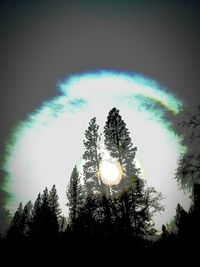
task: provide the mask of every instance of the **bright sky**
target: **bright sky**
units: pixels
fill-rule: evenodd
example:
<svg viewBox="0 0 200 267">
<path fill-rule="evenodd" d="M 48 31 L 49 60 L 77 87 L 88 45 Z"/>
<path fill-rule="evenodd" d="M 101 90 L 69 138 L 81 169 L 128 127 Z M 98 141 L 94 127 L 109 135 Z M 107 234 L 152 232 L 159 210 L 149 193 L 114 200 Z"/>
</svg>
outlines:
<svg viewBox="0 0 200 267">
<path fill-rule="evenodd" d="M 21 200 L 24 204 L 29 200 L 35 201 L 38 193 L 43 191 L 46 186 L 50 189 L 54 183 L 58 192 L 63 213 L 67 215 L 66 198 L 66 188 L 74 165 L 81 166 L 82 162 L 84 132 L 88 127 L 89 120 L 95 116 L 102 132 L 110 109 L 114 107 L 118 108 L 130 132 L 133 144 L 138 148 L 136 159 L 142 170 L 142 178 L 147 180 L 147 184 L 162 192 L 164 197 L 165 212 L 155 218 L 156 227 L 160 228 L 162 224 L 167 222 L 174 216 L 177 202 L 187 210 L 190 204 L 189 196 L 179 189 L 174 176 L 179 155 L 184 148 L 180 144 L 180 140 L 170 127 L 171 123 L 165 119 L 165 112 L 170 112 L 172 117 L 177 115 L 181 107 L 182 103 L 164 88 L 153 80 L 140 75 L 113 72 L 109 71 L 101 71 L 71 76 L 57 85 L 61 93 L 52 99 L 46 100 L 41 107 L 29 114 L 26 121 L 19 124 L 7 146 L 8 153 L 5 158 L 4 169 L 8 174 L 4 188 L 13 195 L 7 204 L 11 212 L 15 210 Z"/>
</svg>

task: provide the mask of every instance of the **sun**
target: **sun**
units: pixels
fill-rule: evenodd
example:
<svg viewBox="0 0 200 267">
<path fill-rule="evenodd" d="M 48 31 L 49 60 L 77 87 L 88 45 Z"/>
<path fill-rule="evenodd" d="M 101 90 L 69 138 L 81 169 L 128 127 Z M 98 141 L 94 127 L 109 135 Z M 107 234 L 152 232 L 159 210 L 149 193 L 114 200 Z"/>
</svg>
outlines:
<svg viewBox="0 0 200 267">
<path fill-rule="evenodd" d="M 103 160 L 100 164 L 100 168 L 99 168 L 101 180 L 102 180 L 104 184 L 106 184 L 110 186 L 119 184 L 122 178 L 122 169 L 119 163 L 115 161 L 111 160 Z"/>
</svg>

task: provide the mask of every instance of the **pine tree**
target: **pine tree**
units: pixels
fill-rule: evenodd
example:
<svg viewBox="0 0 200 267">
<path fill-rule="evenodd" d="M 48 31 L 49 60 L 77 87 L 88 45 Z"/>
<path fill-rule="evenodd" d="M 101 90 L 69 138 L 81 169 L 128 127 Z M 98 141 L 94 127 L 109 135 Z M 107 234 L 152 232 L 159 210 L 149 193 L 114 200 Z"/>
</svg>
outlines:
<svg viewBox="0 0 200 267">
<path fill-rule="evenodd" d="M 14 215 L 14 216 L 11 221 L 7 232 L 6 234 L 6 238 L 8 239 L 17 240 L 22 240 L 24 236 L 24 230 L 22 222 L 23 208 L 23 207 L 22 203 L 20 203 L 17 210 Z"/>
<path fill-rule="evenodd" d="M 96 192 L 102 191 L 101 190 L 101 180 L 99 176 L 99 164 L 101 159 L 100 150 L 100 141 L 101 139 L 99 133 L 98 134 L 99 127 L 96 122 L 96 118 L 95 117 L 89 122 L 89 126 L 88 128 L 85 132 L 85 138 L 84 143 L 85 151 L 83 155 L 83 158 L 85 162 L 83 168 L 83 173 L 87 195 L 90 196 Z"/>
<path fill-rule="evenodd" d="M 22 231 L 25 237 L 29 236 L 30 226 L 32 217 L 31 219 L 31 215 L 32 205 L 31 201 L 28 201 L 28 202 L 24 207 L 21 217 L 21 223 Z"/>
<path fill-rule="evenodd" d="M 33 207 L 32 212 L 32 216 L 34 217 L 39 213 L 41 206 L 41 194 L 39 193 Z"/>
<path fill-rule="evenodd" d="M 122 179 L 118 185 L 112 187 L 112 192 L 115 192 L 114 197 L 120 197 L 120 201 L 116 201 L 118 210 L 118 213 L 122 214 L 118 217 L 118 221 L 122 227 L 123 230 L 130 232 L 131 225 L 130 210 L 129 203 L 133 204 L 129 199 L 133 195 L 127 192 L 135 183 L 136 179 L 138 179 L 138 171 L 135 166 L 134 160 L 135 156 L 136 148 L 133 147 L 128 129 L 127 130 L 126 125 L 119 114 L 119 110 L 113 108 L 109 113 L 107 119 L 104 129 L 105 146 L 109 153 L 111 157 L 117 159 L 122 169 Z"/>
<path fill-rule="evenodd" d="M 42 217 L 41 224 L 41 228 L 45 238 L 50 239 L 55 238 L 55 237 L 58 233 L 59 228 L 58 223 L 57 216 L 55 208 L 57 203 L 53 203 L 53 199 L 50 198 L 50 193 L 46 187 L 44 191 L 43 191 L 41 207 L 41 213 Z M 56 193 L 54 190 L 55 188 L 53 186 L 53 190 L 55 194 Z"/>
<path fill-rule="evenodd" d="M 157 192 L 154 188 L 145 188 L 145 183 L 139 176 L 139 171 L 135 165 L 135 159 L 136 147 L 133 147 L 129 132 L 117 109 L 113 108 L 109 113 L 105 127 L 104 126 L 105 144 L 106 148 L 109 152 L 111 157 L 117 159 L 121 166 L 123 171 L 123 176 L 121 181 L 118 186 L 113 186 L 114 190 L 113 196 L 115 199 L 115 208 L 117 216 L 116 218 L 121 230 L 119 231 L 123 231 L 128 235 L 132 235 L 140 237 L 153 233 L 153 227 L 152 218 L 155 213 L 162 210 L 162 206 L 158 203 L 162 198 L 161 194 Z"/>
<path fill-rule="evenodd" d="M 49 194 L 49 204 L 52 211 L 57 217 L 58 220 L 60 217 L 61 211 L 59 203 L 59 199 L 55 185 L 54 184 Z"/>
<path fill-rule="evenodd" d="M 177 225 L 177 231 L 179 238 L 186 237 L 189 229 L 188 228 L 188 214 L 180 204 L 178 202 L 176 209 L 175 222 L 176 227 Z"/>
<path fill-rule="evenodd" d="M 164 242 L 166 242 L 167 239 L 169 234 L 165 225 L 162 225 L 161 241 L 162 240 Z"/>
<path fill-rule="evenodd" d="M 30 234 L 32 239 L 35 240 L 39 239 L 41 236 L 42 230 L 43 232 L 42 225 L 43 216 L 42 211 L 42 197 L 40 193 L 39 193 L 35 202 L 33 206 L 32 213 L 32 219 L 30 227 Z"/>
<path fill-rule="evenodd" d="M 41 205 L 42 201 L 41 198 L 41 194 L 39 193 L 33 207 L 31 216 L 32 216 L 31 224 L 30 226 L 31 236 L 35 237 L 35 235 L 39 232 L 41 216 L 42 216 L 41 213 Z"/>
<path fill-rule="evenodd" d="M 14 216 L 11 221 L 7 232 L 5 237 L 8 242 L 9 245 L 12 246 L 12 244 L 17 244 L 20 246 L 26 244 L 25 242 L 28 241 L 29 236 L 30 232 L 31 215 L 31 211 L 32 207 L 31 201 L 29 201 L 24 207 L 24 209 L 22 203 L 20 203 L 18 208 L 14 215 Z"/>
<path fill-rule="evenodd" d="M 49 240 L 53 240 L 57 237 L 59 229 L 58 221 L 56 211 L 56 207 L 57 207 L 53 201 L 53 198 L 50 198 L 50 194 L 47 188 L 45 188 L 42 195 L 40 193 L 38 196 L 34 204 L 33 210 L 32 213 L 32 217 L 31 230 L 30 228 L 31 235 L 34 240 L 43 242 Z M 57 194 L 54 187 L 53 186 L 53 191 L 51 191 L 55 193 L 55 197 Z"/>
<path fill-rule="evenodd" d="M 106 148 L 110 154 L 110 156 L 118 160 L 122 168 L 123 173 L 123 177 L 121 185 L 126 188 L 132 184 L 137 177 L 140 171 L 136 168 L 134 160 L 137 148 L 133 146 L 131 141 L 130 134 L 127 128 L 125 123 L 122 119 L 121 115 L 119 115 L 119 110 L 113 108 L 109 113 L 107 119 L 104 129 L 105 143 Z"/>
<path fill-rule="evenodd" d="M 75 227 L 80 211 L 80 209 L 83 203 L 83 197 L 82 186 L 80 180 L 79 173 L 76 166 L 75 166 L 72 172 L 66 194 L 67 196 L 68 201 L 67 205 L 69 208 L 69 216 L 70 222 L 72 227 Z"/>
<path fill-rule="evenodd" d="M 98 131 L 99 131 L 99 126 L 96 122 L 96 118 L 94 116 L 89 123 L 88 129 L 85 131 L 85 135 L 84 146 L 85 150 L 83 156 L 84 163 L 83 168 L 84 187 L 85 195 L 84 207 L 81 210 L 81 216 L 82 226 L 85 231 L 89 231 L 91 234 L 98 231 L 99 224 L 105 216 L 105 206 L 103 206 L 103 195 L 110 191 L 109 190 L 108 186 L 104 185 L 101 180 L 99 171 L 99 167 L 101 159 L 101 153 L 100 148 L 101 136 Z"/>
</svg>

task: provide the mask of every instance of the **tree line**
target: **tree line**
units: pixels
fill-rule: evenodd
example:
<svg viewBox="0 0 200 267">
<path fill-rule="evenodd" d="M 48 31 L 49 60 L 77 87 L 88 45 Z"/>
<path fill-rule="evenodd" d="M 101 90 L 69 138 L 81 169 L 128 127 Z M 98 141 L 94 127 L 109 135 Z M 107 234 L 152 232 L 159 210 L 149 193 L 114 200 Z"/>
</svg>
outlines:
<svg viewBox="0 0 200 267">
<path fill-rule="evenodd" d="M 200 187 L 196 180 L 192 188 L 193 193 L 192 205 L 187 213 L 178 203 L 175 217 L 171 223 L 162 227 L 162 233 L 158 235 L 154 226 L 153 217 L 157 212 L 161 212 L 164 208 L 161 204 L 162 195 L 152 187 L 147 187 L 146 183 L 140 176 L 140 171 L 136 166 L 135 159 L 137 148 L 133 146 L 129 131 L 118 110 L 114 107 L 108 114 L 103 133 L 103 141 L 96 118 L 92 118 L 86 131 L 84 141 L 83 166 L 81 174 L 76 165 L 74 166 L 67 187 L 66 196 L 69 213 L 67 217 L 61 216 L 61 210 L 59 204 L 59 200 L 55 185 L 49 191 L 46 187 L 43 192 L 39 194 L 34 204 L 29 201 L 24 207 L 20 204 L 11 222 L 2 242 L 5 248 L 11 247 L 16 248 L 16 244 L 23 248 L 50 248 L 62 250 L 66 247 L 70 250 L 77 253 L 84 250 L 88 243 L 91 251 L 97 253 L 97 248 L 104 248 L 107 252 L 117 249 L 116 245 L 121 246 L 120 251 L 134 253 L 134 260 L 150 264 L 167 262 L 171 263 L 171 257 L 166 256 L 166 251 L 174 255 L 175 259 L 180 260 L 174 252 L 179 250 L 188 251 L 194 246 L 188 247 L 187 242 L 193 245 L 192 238 L 199 239 L 200 207 Z M 103 159 L 102 142 L 111 157 L 118 161 L 122 169 L 122 178 L 118 184 L 110 186 L 103 182 L 101 178 L 100 165 Z M 184 164 L 180 161 L 177 176 Z"/>
</svg>

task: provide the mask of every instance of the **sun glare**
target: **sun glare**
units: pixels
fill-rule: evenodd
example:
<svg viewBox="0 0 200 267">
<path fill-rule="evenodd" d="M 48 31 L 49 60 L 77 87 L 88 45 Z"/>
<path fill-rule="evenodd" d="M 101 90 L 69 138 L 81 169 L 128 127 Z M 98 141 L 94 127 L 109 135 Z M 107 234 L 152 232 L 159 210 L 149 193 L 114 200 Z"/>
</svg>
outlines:
<svg viewBox="0 0 200 267">
<path fill-rule="evenodd" d="M 122 169 L 119 163 L 115 161 L 109 160 L 105 160 L 101 162 L 100 167 L 100 176 L 104 184 L 106 184 L 110 186 L 119 184 L 119 183 L 122 178 Z"/>
<path fill-rule="evenodd" d="M 80 166 L 80 173 L 83 160 L 84 147 L 85 131 L 91 118 L 96 117 L 100 135 L 103 131 L 108 113 L 114 107 L 120 110 L 121 117 L 127 125 L 133 145 L 137 147 L 135 162 L 137 168 L 141 170 L 140 176 L 147 181 L 148 186 L 154 186 L 156 190 L 163 193 L 165 209 L 161 217 L 155 217 L 155 224 L 159 227 L 166 223 L 175 215 L 177 202 L 187 210 L 190 204 L 189 196 L 180 190 L 174 175 L 179 157 L 183 151 L 180 138 L 174 131 L 172 125 L 173 121 L 167 119 L 168 117 L 174 120 L 183 106 L 182 102 L 166 89 L 155 81 L 142 75 L 103 70 L 98 72 L 82 73 L 70 76 L 58 84 L 59 94 L 50 99 L 46 99 L 39 107 L 27 116 L 26 120 L 19 123 L 7 143 L 1 169 L 6 175 L 1 187 L 9 196 L 6 205 L 11 214 L 15 212 L 19 202 L 25 204 L 30 200 L 34 202 L 39 192 L 43 191 L 45 187 L 50 188 L 55 184 L 58 192 L 61 208 L 64 214 L 68 214 L 65 191 L 75 165 Z M 118 185 L 123 176 L 123 170 L 119 163 L 102 147 L 101 152 L 103 159 L 100 164 L 99 172 L 102 182 L 110 186 Z"/>
</svg>

